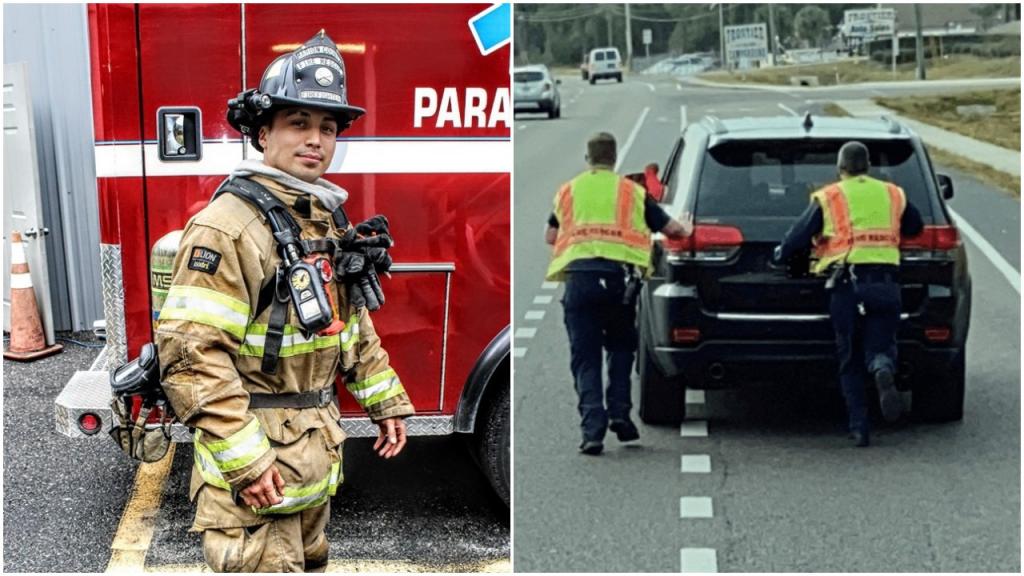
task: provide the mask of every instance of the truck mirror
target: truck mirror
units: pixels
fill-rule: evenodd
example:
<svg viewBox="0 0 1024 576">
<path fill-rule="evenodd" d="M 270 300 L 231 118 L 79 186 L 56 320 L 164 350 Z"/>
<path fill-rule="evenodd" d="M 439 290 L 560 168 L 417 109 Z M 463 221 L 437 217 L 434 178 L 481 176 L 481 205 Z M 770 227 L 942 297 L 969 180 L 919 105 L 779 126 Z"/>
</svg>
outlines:
<svg viewBox="0 0 1024 576">
<path fill-rule="evenodd" d="M 180 108 L 163 107 L 158 109 L 157 128 L 158 150 L 160 161 L 197 161 L 201 159 L 202 140 L 201 135 L 201 114 L 199 109 L 195 107 Z"/>
</svg>

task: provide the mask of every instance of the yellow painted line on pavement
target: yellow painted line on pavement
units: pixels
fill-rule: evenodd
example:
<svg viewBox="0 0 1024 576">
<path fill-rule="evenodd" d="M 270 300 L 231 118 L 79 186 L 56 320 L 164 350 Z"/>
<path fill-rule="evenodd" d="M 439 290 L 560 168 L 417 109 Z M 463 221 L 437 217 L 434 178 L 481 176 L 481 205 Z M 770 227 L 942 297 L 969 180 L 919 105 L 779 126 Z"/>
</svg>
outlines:
<svg viewBox="0 0 1024 576">
<path fill-rule="evenodd" d="M 112 553 L 106 570 L 107 573 L 137 573 L 145 570 L 145 558 L 153 537 L 155 519 L 160 507 L 164 485 L 171 469 L 176 445 L 172 443 L 166 456 L 158 462 L 141 464 L 138 469 L 133 487 L 111 546 Z"/>
<path fill-rule="evenodd" d="M 325 572 L 334 573 L 364 572 L 383 573 L 448 572 L 467 573 L 474 572 L 497 573 L 512 573 L 511 562 L 507 559 L 500 559 L 475 563 L 453 564 L 425 564 L 403 561 L 365 560 L 330 560 Z M 177 573 L 195 573 L 199 572 L 208 573 L 212 571 L 204 564 L 177 564 L 173 565 L 153 566 L 146 567 L 146 572 Z"/>
</svg>

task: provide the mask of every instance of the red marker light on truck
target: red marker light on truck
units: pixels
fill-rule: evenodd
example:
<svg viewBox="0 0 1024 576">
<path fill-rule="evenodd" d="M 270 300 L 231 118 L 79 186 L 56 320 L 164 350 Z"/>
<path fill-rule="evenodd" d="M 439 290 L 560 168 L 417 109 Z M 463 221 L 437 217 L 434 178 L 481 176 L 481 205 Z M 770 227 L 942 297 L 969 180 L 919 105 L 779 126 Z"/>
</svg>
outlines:
<svg viewBox="0 0 1024 576">
<path fill-rule="evenodd" d="M 672 339 L 674 343 L 683 344 L 693 344 L 699 342 L 700 338 L 700 330 L 697 328 L 674 328 L 672 331 Z"/>
<path fill-rule="evenodd" d="M 101 427 L 101 421 L 99 417 L 91 413 L 85 413 L 78 419 L 78 427 L 85 435 L 93 435 L 100 431 Z"/>
</svg>

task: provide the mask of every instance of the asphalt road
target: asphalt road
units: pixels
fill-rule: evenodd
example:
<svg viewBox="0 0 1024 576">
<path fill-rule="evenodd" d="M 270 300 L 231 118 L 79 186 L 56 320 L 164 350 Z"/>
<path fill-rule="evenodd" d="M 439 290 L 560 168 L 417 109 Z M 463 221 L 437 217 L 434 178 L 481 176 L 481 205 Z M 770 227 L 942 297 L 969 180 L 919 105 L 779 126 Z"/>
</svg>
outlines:
<svg viewBox="0 0 1024 576">
<path fill-rule="evenodd" d="M 584 142 L 597 130 L 611 131 L 620 143 L 620 173 L 639 171 L 648 161 L 665 162 L 683 123 L 711 113 L 723 118 L 816 113 L 826 101 L 878 97 L 882 89 L 834 89 L 823 95 L 694 87 L 655 77 L 591 86 L 576 78 L 562 78 L 562 119 L 520 114 L 516 119 L 515 144 L 514 446 L 515 568 L 520 571 L 680 571 L 683 549 L 711 549 L 719 571 L 1020 571 L 1020 295 L 972 241 L 966 240 L 974 286 L 972 330 L 968 343 L 968 381 L 964 420 L 957 424 L 929 425 L 911 421 L 893 425 L 877 424 L 871 449 L 854 450 L 843 436 L 844 410 L 836 388 L 799 389 L 781 384 L 764 389 L 708 392 L 694 414 L 708 423 L 706 437 L 685 437 L 681 428 L 642 426 L 639 446 L 623 447 L 610 435 L 602 458 L 578 455 L 579 429 L 560 299 L 562 287 L 542 281 L 549 255 L 542 233 L 556 187 L 584 169 Z M 951 206 L 1016 270 L 1020 269 L 1020 203 L 962 173 L 951 171 L 957 192 Z M 708 456 L 686 464 L 711 463 L 708 473 L 682 473 L 683 456 Z M 684 497 L 686 508 L 710 506 L 710 518 L 681 518 Z M 899 89 L 898 94 L 921 93 L 922 89 Z"/>
<path fill-rule="evenodd" d="M 53 400 L 73 373 L 88 368 L 98 351 L 67 344 L 63 354 L 28 364 L 4 361 L 3 451 L 3 572 L 104 572 L 112 557 L 111 547 L 134 486 L 137 466 L 119 452 L 109 438 L 73 441 L 54 431 Z M 331 569 L 371 569 L 384 572 L 414 570 L 449 571 L 494 570 L 509 566 L 510 536 L 508 509 L 495 496 L 458 437 L 413 438 L 398 458 L 386 462 L 373 455 L 371 439 L 350 439 L 346 444 L 344 465 L 345 481 L 333 501 L 328 536 L 331 546 Z M 188 531 L 195 510 L 186 498 L 192 457 L 190 445 L 179 445 L 162 491 L 162 502 L 154 514 L 152 541 L 144 555 L 146 571 L 198 571 L 204 566 L 198 535 Z M 89 333 L 78 333 L 76 339 L 94 341 Z"/>
</svg>

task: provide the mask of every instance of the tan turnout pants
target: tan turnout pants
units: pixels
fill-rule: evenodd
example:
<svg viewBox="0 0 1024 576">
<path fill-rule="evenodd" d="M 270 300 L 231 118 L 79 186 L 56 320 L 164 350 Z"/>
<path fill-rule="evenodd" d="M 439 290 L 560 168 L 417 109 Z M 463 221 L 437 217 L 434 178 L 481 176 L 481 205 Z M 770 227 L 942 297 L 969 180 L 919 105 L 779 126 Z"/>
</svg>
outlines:
<svg viewBox="0 0 1024 576">
<path fill-rule="evenodd" d="M 277 518 L 263 525 L 245 528 L 205 529 L 202 534 L 203 550 L 207 564 L 214 572 L 324 572 L 328 562 L 328 543 L 324 532 L 330 513 L 330 501 L 322 506 Z"/>
</svg>

